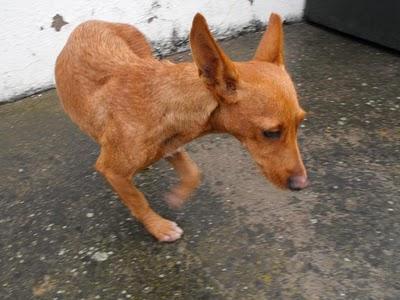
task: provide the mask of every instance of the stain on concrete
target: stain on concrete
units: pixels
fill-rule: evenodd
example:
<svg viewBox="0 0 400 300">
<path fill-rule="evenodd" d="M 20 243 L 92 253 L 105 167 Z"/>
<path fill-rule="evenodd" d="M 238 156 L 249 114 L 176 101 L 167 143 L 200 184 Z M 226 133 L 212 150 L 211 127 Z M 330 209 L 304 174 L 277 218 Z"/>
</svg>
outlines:
<svg viewBox="0 0 400 300">
<path fill-rule="evenodd" d="M 161 8 L 161 4 L 157 1 L 153 1 L 151 5 L 152 10 L 153 9 L 156 9 Z"/>
<path fill-rule="evenodd" d="M 153 16 L 147 19 L 147 23 L 151 23 L 152 22 L 159 17 L 155 16 Z"/>
<path fill-rule="evenodd" d="M 59 32 L 63 26 L 64 26 L 69 23 L 65 21 L 61 15 L 57 14 L 53 17 L 53 20 L 51 26 L 51 27 L 55 29 L 55 31 Z"/>
<path fill-rule="evenodd" d="M 259 20 L 257 19 L 252 19 L 249 23 L 243 30 L 243 32 L 247 33 L 250 32 L 257 32 L 262 30 L 265 29 L 265 24 Z"/>
<path fill-rule="evenodd" d="M 180 37 L 180 36 L 177 29 L 175 28 L 173 28 L 171 35 L 170 41 L 171 45 L 171 50 L 174 51 L 173 49 L 175 49 L 175 51 L 184 47 L 188 44 L 189 40 L 188 38 L 184 38 Z"/>
<path fill-rule="evenodd" d="M 46 275 L 45 275 L 43 279 L 35 285 L 33 286 L 32 290 L 33 296 L 40 297 L 44 296 L 47 293 L 51 292 L 51 290 L 53 290 L 55 286 L 55 283 L 51 280 L 50 276 Z"/>
<path fill-rule="evenodd" d="M 156 56 L 161 58 L 171 54 L 175 52 L 181 52 L 186 51 L 189 47 L 189 39 L 187 33 L 183 34 L 174 28 L 169 39 L 161 41 L 152 41 L 152 45 Z M 219 31 L 214 28 L 210 28 L 214 37 L 218 37 L 219 40 L 228 40 L 233 39 L 246 34 L 259 31 L 265 29 L 265 24 L 261 21 L 257 19 L 252 19 L 246 26 L 239 28 L 231 27 L 224 31 Z"/>
</svg>

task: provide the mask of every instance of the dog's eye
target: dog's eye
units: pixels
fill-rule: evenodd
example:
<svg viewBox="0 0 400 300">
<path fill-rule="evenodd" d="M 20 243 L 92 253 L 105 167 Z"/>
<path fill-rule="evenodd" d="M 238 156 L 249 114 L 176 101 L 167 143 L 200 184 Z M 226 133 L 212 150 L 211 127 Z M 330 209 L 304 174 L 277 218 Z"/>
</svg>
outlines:
<svg viewBox="0 0 400 300">
<path fill-rule="evenodd" d="M 278 140 L 281 136 L 281 131 L 277 130 L 279 131 L 272 131 L 264 130 L 263 132 L 263 136 L 269 139 Z"/>
</svg>

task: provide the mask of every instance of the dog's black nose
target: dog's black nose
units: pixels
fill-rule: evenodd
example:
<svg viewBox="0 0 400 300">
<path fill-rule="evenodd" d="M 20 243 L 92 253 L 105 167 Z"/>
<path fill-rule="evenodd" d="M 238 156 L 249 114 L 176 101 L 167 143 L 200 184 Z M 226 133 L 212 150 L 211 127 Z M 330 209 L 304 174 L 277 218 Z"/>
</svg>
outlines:
<svg viewBox="0 0 400 300">
<path fill-rule="evenodd" d="M 309 185 L 309 181 L 307 177 L 305 176 L 290 176 L 288 180 L 288 187 L 290 190 L 297 191 L 301 190 L 305 188 Z"/>
</svg>

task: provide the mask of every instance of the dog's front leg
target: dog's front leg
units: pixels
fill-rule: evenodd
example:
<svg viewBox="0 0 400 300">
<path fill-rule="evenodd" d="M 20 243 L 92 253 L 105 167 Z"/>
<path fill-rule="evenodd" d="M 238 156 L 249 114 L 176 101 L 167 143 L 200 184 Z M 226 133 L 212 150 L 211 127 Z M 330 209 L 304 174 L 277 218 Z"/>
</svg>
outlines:
<svg viewBox="0 0 400 300">
<path fill-rule="evenodd" d="M 168 156 L 164 158 L 170 162 L 178 174 L 180 178 L 180 183 L 171 190 L 166 196 L 166 200 L 170 207 L 175 208 L 180 208 L 184 204 L 186 200 L 193 191 L 199 186 L 201 178 L 199 169 L 195 163 L 184 149 L 180 149 Z"/>
<path fill-rule="evenodd" d="M 136 170 L 132 168 L 132 164 L 127 163 L 126 157 L 119 159 L 118 153 L 117 149 L 107 149 L 102 147 L 101 153 L 96 163 L 96 169 L 102 173 L 120 197 L 125 205 L 129 208 L 131 212 L 157 240 L 164 242 L 171 242 L 180 238 L 183 232 L 181 228 L 176 223 L 163 218 L 152 210 L 144 196 L 132 183 L 132 177 Z"/>
</svg>

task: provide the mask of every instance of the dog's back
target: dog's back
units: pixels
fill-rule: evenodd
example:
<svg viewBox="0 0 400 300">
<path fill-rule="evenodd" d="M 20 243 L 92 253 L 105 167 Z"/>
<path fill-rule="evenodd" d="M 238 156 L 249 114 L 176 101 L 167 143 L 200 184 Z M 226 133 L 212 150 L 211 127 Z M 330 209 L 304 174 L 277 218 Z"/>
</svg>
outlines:
<svg viewBox="0 0 400 300">
<path fill-rule="evenodd" d="M 143 34 L 134 27 L 126 24 L 114 23 L 99 21 L 89 21 L 80 25 L 74 30 L 57 59 L 55 71 L 57 89 L 61 103 L 68 114 L 81 128 L 96 139 L 101 132 L 104 125 L 107 106 L 104 102 L 106 97 L 107 85 L 112 84 L 112 80 L 125 72 L 129 65 L 144 65 L 144 59 L 149 64 L 148 60 L 152 58 L 152 51 Z"/>
</svg>

